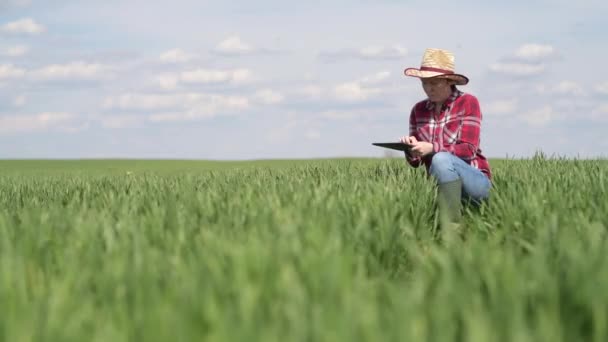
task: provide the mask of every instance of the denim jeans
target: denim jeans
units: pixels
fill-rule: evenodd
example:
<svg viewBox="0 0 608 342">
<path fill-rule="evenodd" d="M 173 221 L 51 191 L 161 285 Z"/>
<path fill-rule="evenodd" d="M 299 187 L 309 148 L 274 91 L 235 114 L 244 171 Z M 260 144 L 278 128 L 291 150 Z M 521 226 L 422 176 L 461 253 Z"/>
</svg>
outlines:
<svg viewBox="0 0 608 342">
<path fill-rule="evenodd" d="M 491 183 L 485 174 L 479 170 L 468 164 L 463 160 L 456 156 L 448 152 L 439 152 L 433 155 L 429 173 L 436 179 L 439 184 L 455 181 L 459 179 L 462 181 L 462 200 L 471 200 L 474 204 L 479 204 L 484 200 L 489 198 Z"/>
</svg>

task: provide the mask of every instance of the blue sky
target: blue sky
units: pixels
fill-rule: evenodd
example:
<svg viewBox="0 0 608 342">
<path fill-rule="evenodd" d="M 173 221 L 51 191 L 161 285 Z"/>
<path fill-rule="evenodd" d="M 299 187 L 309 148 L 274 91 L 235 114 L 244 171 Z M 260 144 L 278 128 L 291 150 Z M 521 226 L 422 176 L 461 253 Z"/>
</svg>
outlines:
<svg viewBox="0 0 608 342">
<path fill-rule="evenodd" d="M 418 80 L 402 76 L 404 67 L 418 67 L 425 47 L 450 49 L 456 55 L 456 69 L 472 80 L 460 90 L 474 94 L 480 101 L 483 115 L 481 148 L 487 157 L 528 157 L 538 150 L 561 156 L 599 157 L 608 155 L 608 88 L 605 35 L 608 30 L 608 3 L 596 0 L 537 0 L 494 3 L 479 1 L 318 0 L 305 2 L 268 0 L 253 1 L 47 0 L 0 0 L 0 158 L 174 158 L 219 159 L 301 158 L 353 156 L 381 157 L 385 151 L 370 144 L 376 141 L 392 141 L 407 133 L 410 108 L 425 97 Z"/>
</svg>

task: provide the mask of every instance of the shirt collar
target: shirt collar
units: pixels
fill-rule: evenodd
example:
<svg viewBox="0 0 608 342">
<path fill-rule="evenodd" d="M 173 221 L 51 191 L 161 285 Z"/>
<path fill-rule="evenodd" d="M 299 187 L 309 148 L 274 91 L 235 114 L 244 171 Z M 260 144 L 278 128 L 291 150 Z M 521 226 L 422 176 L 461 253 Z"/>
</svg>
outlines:
<svg viewBox="0 0 608 342">
<path fill-rule="evenodd" d="M 442 107 L 442 111 L 448 108 L 455 100 L 463 94 L 464 93 L 456 88 L 455 87 L 450 96 L 444 103 Z M 435 103 L 427 99 L 426 104 L 426 109 L 429 110 L 433 110 L 435 107 Z"/>
</svg>

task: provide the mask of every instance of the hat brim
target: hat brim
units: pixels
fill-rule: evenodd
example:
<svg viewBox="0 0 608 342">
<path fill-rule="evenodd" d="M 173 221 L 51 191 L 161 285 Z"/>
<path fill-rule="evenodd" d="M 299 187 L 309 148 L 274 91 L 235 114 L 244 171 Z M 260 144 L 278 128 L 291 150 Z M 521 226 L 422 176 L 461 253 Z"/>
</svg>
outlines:
<svg viewBox="0 0 608 342">
<path fill-rule="evenodd" d="M 434 71 L 430 71 L 422 70 L 414 68 L 408 68 L 404 70 L 404 74 L 407 76 L 419 78 L 429 78 L 438 77 L 450 79 L 456 82 L 456 85 L 464 85 L 468 84 L 469 80 L 466 76 L 459 74 L 448 74 Z"/>
</svg>

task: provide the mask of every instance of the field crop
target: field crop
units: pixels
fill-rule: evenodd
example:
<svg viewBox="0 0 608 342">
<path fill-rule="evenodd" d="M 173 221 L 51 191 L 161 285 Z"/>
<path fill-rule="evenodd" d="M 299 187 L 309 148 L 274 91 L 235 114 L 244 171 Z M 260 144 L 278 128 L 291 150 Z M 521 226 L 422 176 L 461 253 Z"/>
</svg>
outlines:
<svg viewBox="0 0 608 342">
<path fill-rule="evenodd" d="M 410 169 L 402 159 L 223 162 L 173 161 L 0 161 L 0 341 L 355 341 L 608 341 L 608 161 L 548 159 L 538 156 L 528 160 L 493 160 L 494 184 L 490 204 L 464 213 L 463 239 L 447 243 L 440 238 L 434 206 L 436 191 L 422 169 Z"/>
</svg>

